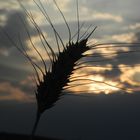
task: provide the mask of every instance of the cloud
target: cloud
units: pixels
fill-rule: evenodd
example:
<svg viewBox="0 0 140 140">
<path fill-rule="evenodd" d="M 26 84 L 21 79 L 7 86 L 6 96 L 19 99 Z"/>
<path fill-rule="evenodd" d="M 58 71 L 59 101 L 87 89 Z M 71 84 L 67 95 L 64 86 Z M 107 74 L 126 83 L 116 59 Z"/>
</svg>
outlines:
<svg viewBox="0 0 140 140">
<path fill-rule="evenodd" d="M 28 77 L 20 82 L 20 84 L 24 86 L 25 84 L 25 86 L 31 84 L 32 86 L 33 77 L 29 76 Z M 35 84 L 34 82 L 33 84 Z"/>
<path fill-rule="evenodd" d="M 19 81 L 24 79 L 29 75 L 31 75 L 31 72 L 29 70 L 20 68 L 21 67 L 15 66 L 12 67 L 12 63 L 11 65 L 4 64 L 0 64 L 0 75 L 1 73 L 0 80 L 6 81 L 4 80 L 9 81 L 10 81 L 14 83 L 15 82 L 19 82 Z M 7 61 L 9 61 L 8 59 Z"/>
<path fill-rule="evenodd" d="M 100 77 L 105 78 L 105 80 L 111 79 L 120 81 L 119 80 L 120 74 L 121 76 L 122 71 L 120 71 L 119 67 L 115 68 L 113 68 L 113 66 L 117 66 L 121 64 L 127 65 L 131 65 L 130 66 L 134 64 L 139 63 L 139 55 L 133 54 L 129 54 L 125 56 L 127 57 L 120 58 L 121 54 L 117 52 L 127 51 L 129 50 L 120 49 L 116 49 L 115 50 L 113 46 L 111 47 L 106 47 L 106 49 L 101 49 L 97 51 L 94 52 L 94 55 L 99 55 L 99 57 L 97 58 L 104 59 L 110 59 L 109 61 L 103 62 L 94 63 L 95 67 L 90 72 L 92 71 L 92 74 L 96 74 Z M 22 34 L 22 42 L 23 44 L 32 59 L 33 58 L 37 63 L 41 63 L 40 59 L 35 53 L 31 47 L 31 46 L 30 42 L 23 25 L 21 21 L 18 19 L 17 14 L 18 14 L 26 21 L 28 20 L 27 19 L 26 15 L 21 12 L 17 11 L 13 11 L 7 18 L 6 24 L 3 27 L 4 30 L 8 31 L 8 33 L 16 43 L 19 43 L 18 32 L 19 30 Z M 84 6 L 81 4 L 79 7 L 80 20 L 85 20 L 90 24 L 94 19 L 96 24 L 97 23 L 102 23 L 105 29 L 107 24 L 110 30 L 117 24 L 117 25 L 123 22 L 124 22 L 124 18 L 120 15 L 118 13 L 114 13 L 114 12 L 98 10 Z M 15 59 L 16 67 L 20 69 L 21 69 L 26 66 L 23 64 L 26 64 L 23 59 L 16 53 L 17 49 L 13 49 L 13 45 L 7 41 L 7 38 L 1 35 L 0 40 L 1 44 L 0 45 L 0 53 L 4 56 L 0 58 L 4 58 L 3 59 L 7 57 L 11 58 L 13 61 L 13 63 Z M 111 40 L 120 41 L 118 42 L 130 41 L 132 42 L 137 39 L 139 35 L 135 35 L 134 33 L 123 33 L 122 32 L 115 35 L 113 35 L 112 31 L 110 31 L 112 36 L 113 37 L 109 36 L 107 37 Z M 60 6 L 68 18 L 69 19 L 70 17 L 70 26 L 75 32 L 75 16 L 72 16 L 71 12 L 69 15 L 67 10 L 71 10 L 72 11 L 74 7 L 70 8 L 72 3 L 68 0 L 61 4 L 59 1 L 57 1 Z M 32 39 L 37 46 L 38 50 L 40 51 L 42 55 L 45 60 L 48 60 L 47 56 L 45 52 L 40 46 L 41 46 L 39 42 L 40 42 L 39 38 L 37 38 L 38 33 L 33 31 L 34 26 L 31 26 L 27 21 L 26 25 L 28 28 L 31 34 Z M 33 14 L 35 14 L 35 19 L 39 20 L 39 24 L 43 30 L 44 31 L 46 30 L 48 34 L 45 34 L 47 39 L 49 39 L 52 43 L 56 42 L 51 38 L 54 36 L 51 29 L 45 26 L 43 22 L 42 18 L 36 18 L 37 17 L 41 17 L 34 8 L 35 4 L 33 5 L 32 6 Z M 64 21 L 61 20 L 62 25 L 58 24 L 55 26 L 58 30 L 62 36 L 62 37 L 65 41 L 66 35 L 66 29 L 65 31 L 64 28 Z M 55 14 L 49 6 L 48 9 L 47 7 L 48 13 L 53 19 L 57 19 L 57 15 L 53 16 Z M 10 60 L 6 65 L 15 66 Z M 28 84 L 23 79 L 22 84 L 24 85 Z M 53 4 L 51 6 L 52 8 L 55 4 L 50 1 L 48 2 Z M 102 53 L 108 53 L 109 55 L 105 57 L 106 56 Z M 115 52 L 116 54 L 112 56 L 111 53 L 112 53 Z M 109 68 L 111 69 L 104 68 L 107 66 L 111 67 Z M 101 31 L 101 35 L 106 34 Z M 84 71 L 89 72 L 87 69 Z M 60 13 L 56 12 L 58 13 L 60 18 Z M 75 9 L 74 13 L 76 13 Z M 133 61 L 132 59 L 131 57 L 133 57 Z M 95 60 L 95 58 L 92 59 Z M 49 12 L 51 11 L 52 13 Z M 103 68 L 98 68 L 101 67 Z M 76 9 L 76 5 L 75 8 Z"/>
<path fill-rule="evenodd" d="M 140 29 L 140 23 L 137 23 L 130 25 L 126 27 L 124 27 L 124 30 L 135 30 Z"/>
<path fill-rule="evenodd" d="M 131 43 L 136 42 L 137 39 L 135 33 L 123 33 L 118 35 L 114 35 L 113 34 L 112 39 L 118 42 L 127 42 Z"/>
<path fill-rule="evenodd" d="M 79 92 L 84 93 L 97 94 L 105 92 L 103 93 L 107 94 L 116 92 L 120 89 L 115 87 L 116 86 L 119 84 L 119 80 L 111 77 L 111 78 L 106 76 L 105 78 L 104 72 L 106 71 L 110 71 L 110 74 L 112 70 L 111 66 L 109 67 L 108 65 L 104 66 L 100 65 L 100 66 L 90 64 L 89 67 L 85 65 L 81 65 L 81 67 L 84 66 L 84 67 L 79 69 L 79 70 L 74 71 L 74 74 L 71 76 L 69 86 L 67 87 L 72 87 L 67 89 L 72 92 L 80 94 L 79 93 Z M 120 85 L 119 87 L 121 87 Z"/>
<path fill-rule="evenodd" d="M 134 39 L 136 41 L 134 42 L 139 42 L 140 38 L 140 33 L 135 33 L 137 34 L 132 34 L 129 38 L 129 34 L 123 34 L 116 36 L 115 35 L 115 39 L 121 39 L 117 41 L 119 41 L 123 40 L 125 43 L 127 39 L 128 40 L 131 41 L 131 45 L 122 46 L 120 45 L 116 46 L 112 45 L 110 46 L 108 45 L 99 47 L 98 49 L 93 49 L 93 52 L 88 52 L 90 53 L 88 54 L 93 53 L 93 57 L 85 57 L 84 62 L 91 61 L 91 62 L 85 64 L 84 66 L 89 65 L 89 67 L 79 69 L 78 73 L 75 73 L 79 76 L 90 74 L 87 76 L 80 77 L 87 79 L 87 78 L 108 83 L 108 84 L 119 87 L 121 89 L 126 89 L 126 90 L 130 89 L 133 93 L 137 90 L 138 91 L 139 90 L 140 78 L 140 73 L 139 69 L 140 61 L 140 57 L 139 53 L 140 53 L 139 45 L 133 44 Z M 98 93 L 101 93 L 103 91 L 109 94 L 109 90 L 113 90 L 117 93 L 118 88 L 110 88 L 103 83 L 93 82 L 92 87 L 89 83 L 90 86 L 86 87 L 87 93 L 89 89 L 94 89 L 93 92 L 94 94 L 94 90 L 97 89 Z M 85 91 L 85 88 L 79 86 L 77 89 L 81 90 L 84 89 Z M 81 84 L 82 82 L 79 80 L 77 84 Z M 84 84 L 85 81 L 82 83 Z"/>
<path fill-rule="evenodd" d="M 113 21 L 119 23 L 123 22 L 124 19 L 123 18 L 121 15 L 116 14 L 108 12 L 104 12 L 97 10 L 93 10 L 93 8 L 86 7 L 88 6 L 86 5 L 87 6 L 83 5 L 79 8 L 82 12 L 80 12 L 81 17 L 80 15 L 80 17 L 84 20 L 86 19 L 87 20 L 92 20 L 90 19 L 94 20 L 98 20 L 101 21 L 99 20 L 106 21 L 106 20 Z"/>
<path fill-rule="evenodd" d="M 28 39 L 26 33 L 25 34 L 25 29 L 24 25 L 21 20 L 20 20 L 18 16 L 20 16 L 25 22 L 26 23 L 27 23 L 25 13 L 24 15 L 23 13 L 19 11 L 15 11 L 8 15 L 7 20 L 4 26 L 2 27 L 1 28 L 0 44 L 0 48 L 9 48 L 13 46 L 14 44 L 11 43 L 9 39 L 8 41 L 8 37 L 3 33 L 6 32 L 15 43 L 19 42 L 19 34 L 21 35 L 23 44 L 25 47 L 25 41 Z M 27 24 L 28 29 L 29 27 L 29 25 Z"/>
<path fill-rule="evenodd" d="M 7 82 L 2 82 L 4 83 L 0 83 L 0 94 L 1 92 L 0 96 L 0 100 L 13 100 L 23 102 L 29 102 L 33 101 L 33 99 L 31 95 L 28 95 L 18 87 L 14 86 Z"/>
<path fill-rule="evenodd" d="M 56 0 L 57 3 L 60 9 L 64 12 L 71 10 L 70 9 L 70 7 L 69 7 L 71 3 L 71 0 Z M 51 1 L 51 4 L 55 7 L 53 8 L 58 10 L 55 5 L 53 1 Z"/>
<path fill-rule="evenodd" d="M 132 86 L 136 86 L 139 87 L 140 85 L 140 67 L 139 66 L 133 67 L 129 67 L 123 68 L 122 69 L 120 65 L 120 69 L 122 72 L 122 74 L 120 76 L 120 80 L 123 82 L 125 82 Z"/>
<path fill-rule="evenodd" d="M 1 0 L 0 3 L 0 9 L 5 9 L 5 11 L 9 12 L 7 11 L 18 10 L 19 9 L 19 5 L 17 1 L 13 1 L 9 0 L 5 1 L 6 0 Z"/>
<path fill-rule="evenodd" d="M 93 19 L 100 20 L 111 20 L 119 23 L 122 22 L 123 22 L 123 18 L 121 16 L 115 15 L 108 13 L 104 13 L 94 12 L 96 13 L 92 15 Z"/>
<path fill-rule="evenodd" d="M 0 48 L 0 55 L 7 56 L 9 56 L 9 51 L 4 48 Z"/>
<path fill-rule="evenodd" d="M 16 49 L 16 44 L 21 50 L 23 46 L 26 51 L 29 52 L 30 57 L 32 58 L 36 57 L 37 61 L 40 61 L 38 55 L 34 55 L 33 52 L 33 45 L 32 47 L 27 34 L 26 27 L 28 31 L 29 32 L 33 42 L 34 42 L 35 46 L 38 46 L 38 48 L 44 55 L 42 56 L 45 56 L 43 48 L 40 47 L 40 43 L 39 45 L 38 42 L 41 42 L 38 36 L 38 32 L 36 31 L 34 31 L 34 27 L 31 27 L 28 21 L 26 16 L 23 12 L 19 11 L 13 11 L 12 13 L 8 15 L 7 20 L 5 25 L 0 28 L 1 29 L 0 36 L 0 54 L 1 54 L 0 58 L 0 63 L 5 65 L 9 65 L 13 67 L 15 66 L 17 68 L 28 68 L 27 65 L 27 59 L 25 59 L 21 53 L 20 54 L 17 48 Z M 20 43 L 20 39 L 21 39 L 22 44 Z M 6 64 L 5 61 L 5 60 L 8 60 Z M 26 67 L 22 65 L 25 64 L 26 66 Z M 20 36 L 20 38 L 19 39 L 19 34 Z M 13 64 L 11 63 L 16 62 Z M 3 33 L 6 32 L 6 34 Z M 7 33 L 8 35 L 8 36 L 6 35 Z M 36 40 L 35 42 L 33 41 Z M 22 17 L 22 21 L 21 19 Z M 10 40 L 9 38 L 10 36 Z"/>
<path fill-rule="evenodd" d="M 0 27 L 3 27 L 5 25 L 6 19 L 7 19 L 5 15 L 0 15 Z M 0 12 L 3 12 L 2 9 Z"/>
</svg>

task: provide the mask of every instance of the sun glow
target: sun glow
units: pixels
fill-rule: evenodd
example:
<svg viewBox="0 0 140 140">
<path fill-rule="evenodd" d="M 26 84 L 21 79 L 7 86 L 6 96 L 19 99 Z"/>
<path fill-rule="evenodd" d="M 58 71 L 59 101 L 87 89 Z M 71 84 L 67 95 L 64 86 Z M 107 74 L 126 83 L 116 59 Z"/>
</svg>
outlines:
<svg viewBox="0 0 140 140">
<path fill-rule="evenodd" d="M 114 93 L 118 91 L 120 91 L 120 90 L 123 86 L 116 81 L 113 81 L 105 79 L 103 76 L 99 75 L 96 75 L 92 76 L 94 75 L 86 76 L 87 75 L 84 76 L 83 74 L 82 78 L 77 76 L 75 77 L 79 77 L 74 79 L 77 79 L 72 81 L 74 82 L 72 82 L 67 86 L 69 87 L 73 87 L 67 90 L 74 92 L 75 93 L 79 93 L 81 91 L 85 92 L 83 93 L 98 94 L 110 94 Z"/>
<path fill-rule="evenodd" d="M 92 82 L 94 83 L 89 84 L 89 92 L 93 92 L 93 93 L 97 94 L 101 93 L 110 94 L 112 93 L 120 90 L 118 86 L 118 83 L 110 80 L 109 82 L 109 80 L 105 80 L 104 77 L 103 77 L 99 75 L 95 76 L 90 76 L 90 79 L 96 82 Z"/>
</svg>

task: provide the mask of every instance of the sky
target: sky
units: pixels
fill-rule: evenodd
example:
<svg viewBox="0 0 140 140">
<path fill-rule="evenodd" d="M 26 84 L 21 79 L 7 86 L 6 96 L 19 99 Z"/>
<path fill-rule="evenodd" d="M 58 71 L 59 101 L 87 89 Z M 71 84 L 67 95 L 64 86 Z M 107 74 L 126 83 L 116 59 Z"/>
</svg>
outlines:
<svg viewBox="0 0 140 140">
<path fill-rule="evenodd" d="M 98 137 L 100 132 L 105 136 L 110 136 L 111 138 L 117 134 L 125 136 L 130 130 L 132 135 L 138 137 L 138 127 L 140 123 L 139 118 L 140 114 L 139 110 L 140 72 L 140 67 L 139 44 L 132 44 L 130 45 L 119 45 L 119 47 L 111 45 L 107 45 L 103 47 L 100 46 L 92 51 L 87 52 L 87 54 L 93 54 L 95 57 L 87 57 L 80 60 L 81 66 L 90 66 L 79 69 L 71 77 L 83 76 L 83 80 L 86 78 L 95 81 L 89 84 L 84 84 L 89 81 L 82 80 L 69 84 L 72 85 L 74 84 L 79 85 L 74 88 L 69 88 L 65 93 L 67 94 L 58 102 L 54 108 L 46 112 L 43 117 L 39 126 L 38 134 L 68 139 L 90 139 L 94 137 Z M 28 35 L 26 29 L 28 29 L 32 40 L 46 62 L 46 65 L 49 66 L 49 59 L 44 50 L 39 37 L 38 33 L 31 22 L 29 17 L 25 14 L 25 10 L 19 4 L 16 0 L 0 0 L 0 109 L 0 114 L 2 114 L 0 118 L 0 132 L 3 131 L 23 133 L 30 133 L 34 120 L 34 116 L 36 109 L 34 92 L 36 89 L 35 82 L 33 79 L 34 72 L 31 65 L 25 57 L 18 50 L 15 46 L 23 46 L 26 51 L 33 60 L 35 62 L 43 69 L 41 59 L 34 50 L 32 46 Z M 79 6 L 78 4 L 80 26 L 82 26 L 80 33 L 81 36 L 89 27 L 89 32 L 97 25 L 97 29 L 88 41 L 88 45 L 91 46 L 97 43 L 135 43 L 140 42 L 140 24 L 139 11 L 140 0 L 119 0 L 115 1 L 109 0 L 79 0 Z M 27 11 L 31 12 L 35 20 L 54 50 L 57 54 L 57 49 L 53 31 L 51 27 L 33 0 L 20 0 Z M 41 0 L 56 29 L 60 35 L 65 44 L 68 42 L 69 34 L 63 19 L 60 13 L 52 0 Z M 73 35 L 77 32 L 77 19 L 76 0 L 56 0 L 66 19 Z M 93 61 L 90 63 L 82 63 L 86 61 Z M 107 133 L 107 131 L 112 131 L 112 135 Z M 93 130 L 95 130 L 95 135 L 93 135 Z M 43 130 L 47 130 L 47 133 Z M 14 42 L 13 44 L 10 39 Z"/>
</svg>

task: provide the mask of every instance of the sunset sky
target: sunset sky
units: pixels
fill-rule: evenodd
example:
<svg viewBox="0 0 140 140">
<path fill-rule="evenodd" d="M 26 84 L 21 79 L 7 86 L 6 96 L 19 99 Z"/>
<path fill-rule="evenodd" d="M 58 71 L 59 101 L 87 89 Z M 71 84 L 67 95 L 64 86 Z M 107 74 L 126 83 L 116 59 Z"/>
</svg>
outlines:
<svg viewBox="0 0 140 140">
<path fill-rule="evenodd" d="M 4 32 L 6 32 L 15 43 L 19 46 L 21 46 L 19 39 L 19 34 L 22 40 L 22 44 L 29 55 L 34 61 L 42 67 L 41 60 L 32 47 L 26 32 L 25 25 L 30 33 L 32 40 L 43 57 L 46 61 L 47 66 L 49 66 L 49 59 L 42 46 L 38 34 L 25 13 L 25 10 L 20 7 L 19 3 L 15 0 L 0 0 L 0 103 L 2 112 L 5 112 L 5 116 L 10 113 L 3 108 L 10 109 L 10 104 L 14 113 L 15 105 L 20 104 L 25 112 L 27 105 L 23 105 L 27 103 L 30 107 L 29 111 L 32 107 L 35 101 L 34 91 L 36 90 L 35 83 L 32 77 L 34 72 L 30 64 L 27 60 L 10 41 Z M 74 83 L 70 83 L 70 85 L 76 84 L 80 85 L 69 89 L 66 92 L 74 94 L 72 98 L 76 95 L 77 100 L 79 95 L 87 95 L 92 97 L 99 98 L 94 94 L 110 94 L 117 93 L 115 94 L 126 93 L 124 90 L 131 94 L 138 94 L 140 90 L 140 45 L 133 44 L 131 45 L 124 45 L 117 47 L 112 45 L 101 46 L 97 49 L 87 52 L 87 54 L 92 54 L 99 57 L 87 57 L 79 61 L 79 63 L 86 61 L 95 61 L 91 63 L 88 63 L 89 67 L 78 69 L 71 77 L 83 76 L 83 79 L 89 79 L 94 81 L 80 80 Z M 96 26 L 98 27 L 89 40 L 87 45 L 93 45 L 96 43 L 117 43 L 115 42 L 124 43 L 140 43 L 140 19 L 139 15 L 140 11 L 140 0 L 118 0 L 114 1 L 110 0 L 79 0 L 79 17 L 80 25 L 84 24 L 81 30 L 81 35 L 86 31 L 89 26 L 94 25 L 89 29 L 89 33 Z M 31 0 L 20 0 L 27 11 L 31 12 L 36 23 L 37 23 L 54 50 L 57 54 L 57 49 L 53 31 L 43 15 L 41 13 L 36 4 Z M 47 12 L 65 44 L 68 42 L 68 31 L 61 15 L 52 0 L 41 0 Z M 63 13 L 71 29 L 72 36 L 77 32 L 76 0 L 56 0 L 56 1 Z M 7 125 L 4 126 L 3 115 L 0 123 L 3 122 L 3 126 L 0 126 L 0 131 L 11 130 L 11 126 Z M 57 113 L 59 109 L 64 113 L 65 107 L 64 109 L 61 104 L 56 110 Z M 79 108 L 84 100 L 83 98 L 77 102 L 79 102 Z M 88 107 L 94 104 L 91 103 L 86 106 Z M 131 51 L 131 53 L 121 53 L 124 52 L 128 52 Z M 73 108 L 68 103 L 67 106 Z M 69 99 L 64 100 L 63 104 Z M 85 66 L 85 64 L 81 64 L 80 66 Z M 87 104 L 88 102 L 87 96 L 86 100 Z M 64 138 L 60 134 L 60 138 Z M 18 129 L 15 126 L 15 131 Z M 11 116 L 14 118 L 15 114 Z M 51 130 L 49 134 L 52 134 Z M 29 119 L 31 119 L 30 115 Z"/>
<path fill-rule="evenodd" d="M 1 21 L 0 54 L 1 75 L 0 90 L 3 94 L 0 99 L 10 99 L 21 100 L 25 98 L 32 98 L 33 92 L 36 87 L 33 87 L 34 83 L 32 80 L 32 75 L 33 71 L 32 68 L 25 58 L 18 51 L 14 45 L 10 42 L 8 38 L 3 32 L 3 30 L 7 32 L 14 42 L 16 42 L 18 46 L 20 46 L 19 39 L 19 33 L 22 38 L 22 43 L 28 53 L 33 59 L 35 62 L 40 63 L 41 61 L 39 56 L 37 55 L 32 47 L 27 35 L 24 24 L 22 23 L 21 18 L 26 22 L 26 26 L 29 30 L 33 41 L 37 48 L 40 52 L 44 59 L 48 62 L 48 57 L 45 52 L 41 45 L 39 37 L 37 32 L 35 32 L 34 26 L 30 23 L 28 18 L 23 9 L 19 5 L 18 1 L 1 1 L 1 14 L 0 12 Z M 139 8 L 136 7 L 139 3 L 139 0 L 131 1 L 127 0 L 123 1 L 117 1 L 113 2 L 109 0 L 101 1 L 85 1 L 83 0 L 79 2 L 79 14 L 80 26 L 84 21 L 85 23 L 81 31 L 81 36 L 91 24 L 98 27 L 95 32 L 93 36 L 89 39 L 90 45 L 97 43 L 123 42 L 128 43 L 139 42 L 139 33 L 138 29 L 140 28 L 139 17 L 137 13 L 139 12 Z M 76 91 L 84 91 L 92 93 L 112 93 L 120 90 L 120 88 L 128 89 L 135 91 L 139 91 L 140 80 L 139 59 L 139 47 L 134 45 L 130 47 L 125 46 L 116 48 L 112 46 L 106 46 L 106 48 L 102 48 L 96 49 L 92 53 L 99 56 L 95 58 L 86 58 L 86 60 L 90 60 L 97 61 L 90 64 L 95 67 L 81 69 L 75 73 L 74 77 L 75 76 L 88 75 L 86 74 L 91 73 L 91 75 L 85 78 L 92 79 L 98 81 L 103 81 L 108 83 L 119 88 L 115 88 L 107 85 L 96 82 L 83 86 L 79 86 L 68 90 Z M 24 0 L 22 3 L 27 10 L 33 14 L 35 20 L 40 27 L 54 50 L 57 51 L 55 41 L 54 35 L 49 24 L 48 24 L 36 5 L 32 0 L 28 1 Z M 42 1 L 51 19 L 64 42 L 64 43 L 68 43 L 68 32 L 60 13 L 54 4 L 53 1 L 49 0 L 50 1 Z M 68 0 L 63 1 L 59 0 L 57 2 L 65 16 L 68 22 L 71 29 L 73 35 L 77 29 L 76 2 Z M 123 55 L 117 52 L 138 51 L 137 53 L 127 53 Z M 4 88 L 8 86 L 11 90 Z M 101 61 L 102 59 L 106 59 L 106 61 Z M 86 81 L 80 81 L 81 84 Z M 108 52 L 107 56 L 103 55 Z M 110 55 L 115 52 L 117 54 Z"/>
</svg>

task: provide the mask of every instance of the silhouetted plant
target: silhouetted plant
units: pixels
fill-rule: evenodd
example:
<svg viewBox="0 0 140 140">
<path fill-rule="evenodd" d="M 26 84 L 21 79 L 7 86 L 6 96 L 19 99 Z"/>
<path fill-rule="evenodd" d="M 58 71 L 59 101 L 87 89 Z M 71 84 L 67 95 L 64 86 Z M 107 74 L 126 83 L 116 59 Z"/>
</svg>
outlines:
<svg viewBox="0 0 140 140">
<path fill-rule="evenodd" d="M 43 58 L 40 53 L 35 46 L 32 41 L 31 36 L 26 26 L 25 21 L 20 17 L 19 17 L 23 23 L 32 46 L 37 53 L 40 57 L 43 63 L 45 70 L 44 72 L 35 62 L 34 63 L 27 53 L 23 46 L 21 38 L 19 33 L 19 39 L 21 47 L 21 48 L 7 35 L 8 37 L 14 44 L 17 48 L 30 62 L 34 69 L 36 73 L 37 79 L 36 81 L 37 85 L 36 95 L 37 105 L 37 111 L 36 120 L 33 129 L 32 133 L 32 137 L 34 136 L 39 120 L 44 111 L 54 106 L 55 102 L 58 101 L 60 96 L 63 95 L 62 92 L 63 88 L 70 82 L 70 76 L 73 72 L 76 65 L 76 63 L 79 59 L 83 57 L 83 53 L 91 49 L 88 45 L 87 47 L 87 42 L 89 38 L 93 33 L 95 31 L 96 27 L 89 33 L 84 33 L 81 37 L 79 36 L 80 32 L 79 22 L 78 3 L 77 1 L 77 10 L 78 28 L 77 33 L 72 37 L 70 28 L 61 10 L 57 4 L 55 0 L 53 0 L 55 4 L 63 18 L 67 27 L 69 34 L 69 40 L 66 46 L 63 42 L 58 32 L 56 30 L 46 10 L 40 0 L 38 2 L 38 3 L 34 0 L 33 0 L 36 5 L 46 19 L 48 21 L 54 32 L 55 37 L 58 49 L 58 54 L 56 54 L 51 46 L 48 42 L 40 28 L 35 21 L 33 16 L 31 12 L 27 11 L 20 1 L 19 2 L 21 6 L 24 10 L 30 21 L 34 26 L 38 34 L 51 63 L 51 65 L 48 69 Z M 37 68 L 38 69 L 39 69 L 42 74 L 43 77 L 41 81 Z M 63 45 L 63 51 L 60 51 L 60 46 L 59 42 L 60 40 L 62 47 Z M 77 36 L 77 41 L 73 43 L 73 40 L 74 36 Z M 51 53 L 49 55 L 48 48 Z M 45 44 L 43 42 L 44 40 Z"/>
<path fill-rule="evenodd" d="M 73 77 L 71 80 L 70 77 L 73 73 L 74 70 L 80 69 L 86 67 L 90 67 L 86 65 L 83 66 L 83 64 L 90 63 L 95 61 L 88 60 L 84 62 L 78 64 L 77 61 L 82 58 L 85 57 L 97 57 L 96 55 L 90 54 L 83 54 L 88 51 L 101 48 L 105 48 L 107 47 L 103 45 L 108 45 L 109 48 L 112 44 L 116 47 L 124 47 L 132 44 L 130 43 L 116 43 L 96 44 L 88 45 L 88 40 L 96 29 L 96 27 L 94 27 L 89 33 L 88 30 L 94 26 L 89 26 L 85 32 L 80 37 L 80 32 L 82 27 L 79 23 L 78 0 L 77 1 L 77 33 L 72 36 L 71 34 L 71 30 L 66 19 L 58 5 L 55 0 L 52 0 L 63 18 L 64 21 L 68 30 L 69 35 L 69 39 L 67 44 L 66 45 L 64 44 L 62 39 L 59 34 L 56 30 L 54 25 L 51 20 L 45 8 L 41 2 L 40 0 L 37 1 L 33 0 L 36 5 L 42 14 L 50 25 L 53 30 L 55 39 L 57 46 L 58 50 L 58 54 L 56 54 L 44 35 L 41 29 L 36 22 L 31 12 L 27 11 L 20 1 L 19 2 L 24 11 L 32 24 L 35 28 L 37 32 L 43 47 L 47 54 L 51 63 L 50 67 L 47 66 L 40 52 L 38 51 L 33 42 L 30 34 L 24 20 L 20 17 L 19 17 L 24 25 L 27 34 L 31 44 L 34 49 L 40 57 L 44 66 L 44 70 L 36 63 L 33 61 L 27 53 L 23 46 L 22 41 L 22 40 L 19 33 L 20 48 L 14 41 L 13 41 L 11 37 L 7 34 L 8 37 L 11 41 L 17 48 L 29 61 L 33 67 L 35 71 L 37 79 L 36 80 L 37 88 L 35 93 L 37 102 L 37 114 L 35 123 L 32 132 L 32 136 L 34 136 L 40 118 L 44 111 L 50 108 L 55 105 L 56 101 L 58 101 L 61 95 L 63 95 L 63 90 L 74 87 L 74 86 L 68 86 L 68 83 L 72 82 L 73 81 L 83 80 L 87 80 L 91 82 L 103 83 L 110 86 L 118 88 L 124 91 L 128 91 L 124 88 L 121 88 L 102 81 L 100 81 L 88 79 L 83 78 L 83 76 Z M 130 50 L 132 51 L 122 52 L 117 52 L 123 54 L 130 53 L 138 51 L 139 50 L 133 50 L 135 51 Z M 42 79 L 40 78 L 38 70 L 42 73 Z M 73 40 L 76 36 L 76 41 L 74 42 Z M 112 55 L 107 53 L 106 53 L 103 55 Z M 109 61 L 104 59 L 99 61 Z M 136 46 L 140 43 L 135 43 Z M 63 49 L 61 52 L 61 47 L 63 47 Z M 79 66 L 76 69 L 75 66 Z M 65 88 L 67 86 L 69 87 Z"/>
</svg>

